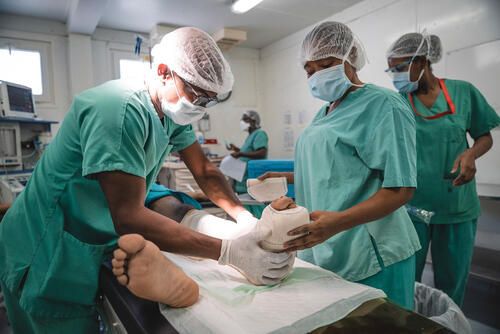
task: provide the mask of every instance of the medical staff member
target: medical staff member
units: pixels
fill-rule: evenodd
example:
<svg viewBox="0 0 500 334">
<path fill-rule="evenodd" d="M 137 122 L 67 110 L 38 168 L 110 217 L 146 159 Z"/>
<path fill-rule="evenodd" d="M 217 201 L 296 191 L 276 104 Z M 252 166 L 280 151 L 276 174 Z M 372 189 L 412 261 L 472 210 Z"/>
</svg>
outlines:
<svg viewBox="0 0 500 334">
<path fill-rule="evenodd" d="M 256 111 L 248 110 L 244 112 L 240 121 L 240 127 L 242 131 L 250 133 L 249 134 L 241 148 L 239 148 L 232 144 L 230 144 L 230 149 L 234 151 L 231 155 L 235 158 L 248 163 L 250 160 L 259 159 L 266 159 L 268 152 L 268 136 L 266 132 L 260 128 L 260 116 Z M 248 178 L 248 168 L 245 172 L 242 182 L 236 180 L 235 187 L 236 192 L 240 194 L 247 192 L 246 181 Z"/>
<path fill-rule="evenodd" d="M 260 249 L 254 233 L 249 233 L 235 240 L 221 240 L 197 233 L 145 207 L 145 197 L 169 152 L 178 151 L 200 186 L 210 199 L 241 224 L 252 224 L 255 220 L 241 205 L 217 168 L 209 163 L 196 140 L 191 123 L 202 117 L 206 108 L 217 102 L 216 94 L 230 91 L 233 83 L 231 69 L 213 39 L 202 30 L 186 27 L 167 34 L 153 50 L 155 74 L 145 84 L 111 81 L 77 95 L 56 136 L 39 161 L 26 187 L 10 208 L 0 225 L 0 282 L 12 328 L 15 333 L 97 333 L 99 328 L 95 302 L 100 264 L 114 251 L 119 235 L 136 233 L 155 243 L 161 250 L 214 259 L 237 268 L 253 279 L 265 283 L 275 283 L 287 273 L 283 262 L 290 259 L 284 255 L 265 252 Z"/>
<path fill-rule="evenodd" d="M 435 286 L 448 294 L 458 305 L 462 304 L 472 256 L 477 223 L 477 219 L 481 214 L 474 176 L 476 172 L 475 160 L 484 154 L 491 148 L 493 143 L 490 131 L 500 124 L 500 118 L 478 90 L 471 83 L 464 81 L 438 78 L 433 74 L 432 65 L 440 60 L 443 52 L 439 36 L 416 33 L 408 33 L 397 39 L 390 47 L 386 54 L 389 67 L 388 71 L 393 77 L 393 84 L 410 105 L 416 119 L 417 141 L 417 173 L 418 187 L 409 205 L 435 213 L 428 225 L 416 217 L 412 217 L 422 248 L 416 255 L 416 279 L 420 282 L 425 264 L 427 252 L 430 244 L 434 271 Z M 474 141 L 473 147 L 469 147 L 466 137 L 468 132 Z"/>
<path fill-rule="evenodd" d="M 309 209 L 312 222 L 289 232 L 289 235 L 307 234 L 285 244 L 289 251 L 299 250 L 298 257 L 332 271 L 349 280 L 382 289 L 389 297 L 404 307 L 413 310 L 414 287 L 415 253 L 420 247 L 417 234 L 406 211 L 402 206 L 412 198 L 416 184 L 415 122 L 409 107 L 397 93 L 375 85 L 362 83 L 356 74 L 365 64 L 364 50 L 349 27 L 340 22 L 324 22 L 309 32 L 302 43 L 301 62 L 307 74 L 309 87 L 313 96 L 327 102 L 317 113 L 311 123 L 298 138 L 295 150 L 295 173 L 268 173 L 261 177 L 286 176 L 289 183 L 295 183 L 296 203 Z"/>
</svg>

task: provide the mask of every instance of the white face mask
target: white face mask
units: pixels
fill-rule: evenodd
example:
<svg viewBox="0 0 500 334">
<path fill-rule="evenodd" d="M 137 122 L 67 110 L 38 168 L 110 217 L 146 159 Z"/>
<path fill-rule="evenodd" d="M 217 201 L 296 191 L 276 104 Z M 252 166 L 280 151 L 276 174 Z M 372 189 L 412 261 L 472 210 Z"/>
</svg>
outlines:
<svg viewBox="0 0 500 334">
<path fill-rule="evenodd" d="M 241 131 L 247 131 L 250 127 L 250 123 L 244 122 L 246 121 L 241 120 L 240 123 L 240 127 Z"/>
<path fill-rule="evenodd" d="M 176 104 L 170 102 L 164 98 L 161 99 L 161 104 L 162 112 L 168 117 L 173 120 L 176 124 L 183 125 L 187 125 L 195 122 L 201 119 L 205 115 L 206 111 L 204 107 L 194 105 L 190 102 L 184 97 L 181 97 L 176 84 L 175 79 L 171 71 L 172 76 L 178 97 L 178 100 Z"/>
</svg>

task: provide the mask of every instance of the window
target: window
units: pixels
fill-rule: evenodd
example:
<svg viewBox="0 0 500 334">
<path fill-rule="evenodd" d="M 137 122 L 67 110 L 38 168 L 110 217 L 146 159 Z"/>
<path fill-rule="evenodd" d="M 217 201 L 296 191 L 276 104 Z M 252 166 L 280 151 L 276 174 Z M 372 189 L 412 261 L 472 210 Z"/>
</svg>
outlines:
<svg viewBox="0 0 500 334">
<path fill-rule="evenodd" d="M 32 88 L 35 102 L 53 102 L 52 84 L 51 75 L 52 71 L 50 65 L 50 42 L 8 38 L 0 37 L 0 80 L 7 81 L 27 86 Z"/>
<path fill-rule="evenodd" d="M 42 73 L 40 57 L 40 52 L 36 51 L 6 49 L 2 48 L 0 51 L 0 80 L 11 82 L 30 87 L 34 95 L 43 95 L 42 77 Z"/>
<path fill-rule="evenodd" d="M 119 63 L 120 78 L 123 79 L 140 80 L 144 80 L 145 76 L 150 69 L 150 66 L 149 62 L 141 60 L 121 59 L 120 58 Z"/>
</svg>

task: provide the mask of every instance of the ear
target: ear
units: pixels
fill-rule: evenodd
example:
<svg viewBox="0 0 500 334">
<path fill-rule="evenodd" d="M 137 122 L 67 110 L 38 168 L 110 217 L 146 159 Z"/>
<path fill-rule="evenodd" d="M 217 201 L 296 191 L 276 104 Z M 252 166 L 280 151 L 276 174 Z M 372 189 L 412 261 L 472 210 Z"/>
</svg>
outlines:
<svg viewBox="0 0 500 334">
<path fill-rule="evenodd" d="M 168 66 L 162 63 L 158 65 L 157 72 L 158 76 L 161 76 L 163 80 L 166 80 L 168 76 L 172 75 L 171 74 L 169 69 Z"/>
</svg>

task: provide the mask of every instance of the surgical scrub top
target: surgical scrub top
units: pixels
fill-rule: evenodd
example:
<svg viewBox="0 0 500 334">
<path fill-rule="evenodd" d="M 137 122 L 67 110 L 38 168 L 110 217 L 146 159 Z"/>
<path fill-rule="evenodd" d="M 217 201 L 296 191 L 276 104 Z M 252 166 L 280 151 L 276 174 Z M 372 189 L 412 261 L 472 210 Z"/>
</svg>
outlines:
<svg viewBox="0 0 500 334">
<path fill-rule="evenodd" d="M 429 223 L 459 223 L 468 221 L 479 217 L 481 213 L 479 200 L 476 190 L 475 178 L 470 182 L 464 185 L 456 187 L 452 186 L 453 180 L 458 174 L 450 174 L 456 158 L 469 147 L 466 136 L 467 132 L 475 139 L 487 133 L 500 124 L 500 118 L 495 111 L 487 102 L 481 93 L 470 83 L 464 81 L 447 79 L 443 80 L 456 110 L 456 114 L 448 114 L 436 119 L 427 119 L 415 114 L 417 135 L 417 175 L 418 185 L 414 196 L 409 204 L 415 207 L 436 213 Z M 413 105 L 417 112 L 424 116 L 432 116 L 450 110 L 442 90 L 430 110 L 422 104 L 417 97 L 413 96 Z M 404 93 L 403 97 L 409 101 L 409 95 Z M 421 221 L 416 217 L 411 217 L 416 221 Z"/>
<path fill-rule="evenodd" d="M 382 188 L 403 187 L 416 187 L 416 176 L 415 121 L 408 104 L 396 92 L 370 84 L 364 86 L 348 94 L 338 107 L 326 115 L 329 105 L 325 105 L 316 115 L 311 123 L 298 138 L 295 153 L 295 188 L 296 202 L 310 211 L 321 210 L 337 212 L 350 208 L 368 199 Z M 389 215 L 378 220 L 363 224 L 337 234 L 322 243 L 311 248 L 298 252 L 299 258 L 335 272 L 347 280 L 358 281 L 373 275 L 381 270 L 375 251 L 376 246 L 385 267 L 408 258 L 421 248 L 418 237 L 411 221 L 405 209 L 401 207 Z"/>
<path fill-rule="evenodd" d="M 24 190 L 15 201 L 0 225 L 0 280 L 16 295 L 24 277 L 24 285 L 20 299 L 20 306 L 26 311 L 34 315 L 49 317 L 80 317 L 95 313 L 94 300 L 97 291 L 99 267 L 106 256 L 110 255 L 115 246 L 118 236 L 115 230 L 105 196 L 94 176 L 98 173 L 109 171 L 122 171 L 145 179 L 147 190 L 151 187 L 168 152 L 182 150 L 196 141 L 192 126 L 179 126 L 166 116 L 161 121 L 144 86 L 138 86 L 119 80 L 114 80 L 88 90 L 76 96 L 56 136 L 44 152 Z"/>
<path fill-rule="evenodd" d="M 261 129 L 256 129 L 248 136 L 240 150 L 240 152 L 253 152 L 258 150 L 264 148 L 268 149 L 268 137 L 265 131 Z M 248 178 L 248 170 L 246 170 L 243 178 L 241 182 L 236 181 L 235 186 L 236 192 L 241 193 L 247 193 L 246 181 Z M 246 157 L 239 157 L 239 160 L 247 162 L 253 159 Z M 266 152 L 266 158 L 267 156 L 267 150 Z"/>
</svg>

